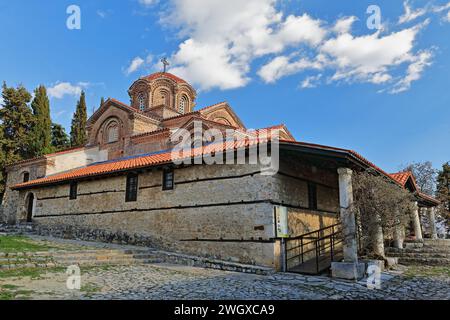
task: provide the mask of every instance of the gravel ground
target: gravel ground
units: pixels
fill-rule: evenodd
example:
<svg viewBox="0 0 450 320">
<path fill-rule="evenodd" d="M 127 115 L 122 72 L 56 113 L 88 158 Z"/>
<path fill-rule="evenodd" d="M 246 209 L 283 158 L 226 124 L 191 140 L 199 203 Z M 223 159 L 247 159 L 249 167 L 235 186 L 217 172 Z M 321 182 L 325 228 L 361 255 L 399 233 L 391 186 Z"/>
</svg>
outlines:
<svg viewBox="0 0 450 320">
<path fill-rule="evenodd" d="M 81 269 L 81 290 L 69 290 L 66 286 L 67 276 L 63 270 L 54 270 L 33 278 L 26 276 L 0 278 L 0 298 L 29 299 L 129 299 L 133 300 L 152 299 L 162 300 L 171 299 L 222 299 L 226 300 L 239 299 L 283 300 L 287 299 L 304 300 L 329 299 L 333 300 L 340 299 L 352 300 L 387 299 L 391 300 L 418 299 L 450 300 L 450 279 L 448 267 L 401 267 L 396 270 L 382 274 L 381 289 L 368 289 L 366 279 L 356 283 L 337 280 L 326 277 L 279 273 L 269 276 L 263 276 L 176 265 L 160 264 L 151 265 L 107 266 Z"/>
</svg>

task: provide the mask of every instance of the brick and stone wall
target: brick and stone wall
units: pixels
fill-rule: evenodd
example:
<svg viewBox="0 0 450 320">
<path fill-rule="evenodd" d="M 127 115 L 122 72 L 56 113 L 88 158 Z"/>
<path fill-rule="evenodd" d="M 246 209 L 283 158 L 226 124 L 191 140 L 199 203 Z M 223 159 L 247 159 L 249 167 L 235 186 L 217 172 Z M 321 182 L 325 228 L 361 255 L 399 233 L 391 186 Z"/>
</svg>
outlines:
<svg viewBox="0 0 450 320">
<path fill-rule="evenodd" d="M 125 203 L 126 175 L 121 175 L 95 180 L 78 182 L 78 199 L 69 201 L 69 184 L 58 185 L 19 192 L 18 220 L 26 218 L 26 197 L 32 191 L 37 199 L 34 216 L 39 233 L 71 238 L 152 246 L 173 251 L 238 262 L 279 268 L 279 243 L 275 241 L 274 206 L 282 204 L 288 207 L 290 234 L 294 236 L 335 223 L 338 209 L 338 196 L 335 175 L 331 172 L 283 160 L 278 174 L 274 176 L 262 176 L 257 165 L 235 165 L 189 166 L 175 169 L 175 189 L 162 191 L 162 169 L 151 169 L 139 173 L 138 201 Z M 318 184 L 318 210 L 308 209 L 308 192 L 307 183 L 312 180 Z"/>
<path fill-rule="evenodd" d="M 5 193 L 3 197 L 1 206 L 2 208 L 2 214 L 4 222 L 11 224 L 15 224 L 17 222 L 16 218 L 17 208 L 19 201 L 19 192 L 11 190 L 10 186 L 23 182 L 23 177 L 25 172 L 29 173 L 29 180 L 37 179 L 39 177 L 43 177 L 46 173 L 46 160 L 36 160 L 38 161 L 22 163 L 12 167 L 7 168 L 7 173 Z"/>
<path fill-rule="evenodd" d="M 276 181 L 275 186 L 276 201 L 281 203 L 288 207 L 288 220 L 290 235 L 296 236 L 335 224 L 338 220 L 339 212 L 339 191 L 337 181 L 337 173 L 320 168 L 312 165 L 308 165 L 297 159 L 282 157 L 280 163 L 279 173 L 275 177 Z M 317 190 L 317 209 L 311 210 L 309 205 L 308 190 L 308 183 L 315 183 Z"/>
<path fill-rule="evenodd" d="M 139 175 L 138 202 L 125 202 L 126 176 L 118 176 L 99 180 L 80 182 L 78 186 L 78 199 L 69 201 L 69 185 L 62 185 L 32 190 L 37 198 L 34 221 L 38 224 L 41 233 L 49 233 L 65 237 L 76 237 L 94 240 L 143 244 L 185 253 L 196 254 L 229 260 L 262 265 L 273 266 L 274 246 L 273 205 L 269 203 L 270 197 L 270 177 L 258 175 L 258 166 L 237 166 L 221 165 L 217 166 L 193 166 L 175 170 L 175 190 L 162 191 L 162 172 L 158 170 L 150 170 Z M 18 212 L 19 219 L 26 216 L 25 200 L 29 191 L 21 191 L 19 203 L 23 203 Z"/>
</svg>

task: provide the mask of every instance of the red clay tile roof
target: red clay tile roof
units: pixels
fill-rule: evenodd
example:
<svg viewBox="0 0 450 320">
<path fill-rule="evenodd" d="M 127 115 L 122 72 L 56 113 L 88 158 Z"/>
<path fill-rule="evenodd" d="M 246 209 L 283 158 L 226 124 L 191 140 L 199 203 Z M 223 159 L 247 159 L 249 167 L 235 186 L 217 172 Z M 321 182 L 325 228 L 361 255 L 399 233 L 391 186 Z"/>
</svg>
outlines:
<svg viewBox="0 0 450 320">
<path fill-rule="evenodd" d="M 120 159 L 110 162 L 100 163 L 77 169 L 67 172 L 53 175 L 13 186 L 13 189 L 17 189 L 42 185 L 46 185 L 58 182 L 89 177 L 102 175 L 121 171 L 172 163 L 174 160 L 170 151 L 163 153 L 140 156 L 129 159 Z M 357 153 L 351 150 L 321 145 L 302 142 L 286 140 L 280 140 L 280 143 L 292 145 L 296 145 L 310 148 L 341 152 L 351 155 L 363 163 L 388 177 L 390 177 L 387 173 Z M 267 139 L 244 139 L 236 141 L 230 141 L 224 142 L 223 151 L 250 146 L 263 141 L 267 141 Z M 214 144 L 192 150 L 194 156 L 199 156 L 202 154 L 210 154 L 212 150 L 216 150 L 218 144 Z"/>
<path fill-rule="evenodd" d="M 151 131 L 137 134 L 131 136 L 130 138 L 132 139 L 139 138 L 150 135 L 154 135 L 159 134 L 165 132 L 170 132 L 170 128 L 162 128 Z"/>
<path fill-rule="evenodd" d="M 172 80 L 178 83 L 187 83 L 186 81 L 170 73 L 165 72 L 159 72 L 146 76 L 142 77 L 147 80 L 152 81 L 158 78 L 167 78 Z"/>
<path fill-rule="evenodd" d="M 190 111 L 192 112 L 188 112 L 183 114 L 177 115 L 170 117 L 165 118 L 161 121 L 165 122 L 167 121 L 176 119 L 192 115 L 196 115 L 196 114 L 200 115 L 199 111 Z"/>
<path fill-rule="evenodd" d="M 75 152 L 86 148 L 84 147 L 70 147 L 72 148 L 68 148 L 61 151 L 56 152 L 38 157 L 27 159 L 17 162 L 7 166 L 5 167 L 11 167 L 19 164 L 23 164 L 39 160 L 43 160 L 49 157 L 50 157 L 67 153 Z"/>
<path fill-rule="evenodd" d="M 162 118 L 155 115 L 151 115 L 147 114 L 140 110 L 134 108 L 118 100 L 113 98 L 109 98 L 107 101 L 109 100 L 126 108 L 133 112 L 137 113 L 145 117 L 147 117 L 151 119 L 161 121 L 162 119 Z"/>
<path fill-rule="evenodd" d="M 197 148 L 191 150 L 190 155 L 178 155 L 174 154 L 170 151 L 162 153 L 140 156 L 133 158 L 95 164 L 85 167 L 76 169 L 66 172 L 53 175 L 23 183 L 18 184 L 12 187 L 12 189 L 20 189 L 52 184 L 60 182 L 73 180 L 95 176 L 120 172 L 127 170 L 136 169 L 172 163 L 177 160 L 193 158 L 203 155 L 209 155 L 214 151 L 222 149 L 223 151 L 247 147 L 260 143 L 266 142 L 266 139 L 244 139 L 236 141 L 224 141 L 221 149 L 219 144 L 213 144 Z"/>
<path fill-rule="evenodd" d="M 136 158 L 118 160 L 110 162 L 101 163 L 46 177 L 15 185 L 11 189 L 19 189 L 51 184 L 59 182 L 72 180 L 124 171 L 172 163 L 176 160 L 187 158 L 185 155 L 173 158 L 172 152 L 168 151 L 163 153 L 134 157 Z M 356 152 L 352 150 L 297 141 L 285 140 L 280 139 L 280 143 L 291 145 L 296 145 L 311 148 L 318 149 L 341 152 L 352 156 L 363 163 L 389 178 L 394 182 L 403 187 L 402 182 L 405 178 L 399 174 L 389 174 Z M 248 147 L 260 143 L 267 142 L 267 139 L 244 139 L 236 141 L 227 141 L 223 143 L 223 151 Z M 196 157 L 202 155 L 209 155 L 213 151 L 217 151 L 218 144 L 212 144 L 199 148 L 192 149 L 190 157 Z M 436 204 L 440 201 L 418 191 L 419 196 Z M 400 179 L 401 176 L 401 182 L 395 178 Z"/>
<path fill-rule="evenodd" d="M 284 124 L 279 124 L 281 125 L 276 125 L 265 128 L 258 129 L 253 131 L 249 130 L 245 131 L 246 130 L 241 130 L 242 132 L 247 133 L 254 134 L 257 136 L 258 136 L 262 133 L 267 132 L 271 132 L 271 130 L 279 130 L 284 129 L 288 135 L 292 137 L 292 141 L 296 141 L 295 140 L 292 135 Z M 284 140 L 282 139 L 280 138 L 280 140 Z"/>
<path fill-rule="evenodd" d="M 413 177 L 412 173 L 409 171 L 405 172 L 394 173 L 390 174 L 391 177 L 403 186 L 404 186 L 410 177 Z"/>
<path fill-rule="evenodd" d="M 223 104 L 228 104 L 228 102 L 226 101 L 222 101 L 224 102 L 220 102 L 206 107 L 201 108 L 196 111 L 200 111 L 199 112 L 205 111 L 209 109 L 217 106 Z"/>
<path fill-rule="evenodd" d="M 419 187 L 417 185 L 414 175 L 411 171 L 404 171 L 406 172 L 402 172 L 394 173 L 390 174 L 391 178 L 398 182 L 400 184 L 404 187 L 409 179 L 411 178 L 412 183 L 416 191 L 418 196 L 425 200 L 431 201 L 432 202 L 437 204 L 441 203 L 438 200 L 433 197 L 422 192 L 421 191 Z"/>
</svg>

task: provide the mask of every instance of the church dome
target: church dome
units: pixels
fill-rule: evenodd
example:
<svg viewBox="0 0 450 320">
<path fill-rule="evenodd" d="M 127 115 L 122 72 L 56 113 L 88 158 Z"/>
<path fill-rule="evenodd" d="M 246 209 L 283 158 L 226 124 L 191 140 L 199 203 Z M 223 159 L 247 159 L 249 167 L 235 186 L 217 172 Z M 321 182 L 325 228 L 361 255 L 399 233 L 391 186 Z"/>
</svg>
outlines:
<svg viewBox="0 0 450 320">
<path fill-rule="evenodd" d="M 149 113 L 164 118 L 175 116 L 191 112 L 195 106 L 196 92 L 194 88 L 187 82 L 174 74 L 166 72 L 158 72 L 140 78 L 134 82 L 128 91 L 131 99 L 131 106 L 137 110 L 145 113 Z"/>
<path fill-rule="evenodd" d="M 172 80 L 179 84 L 183 83 L 187 83 L 186 81 L 170 73 L 166 72 L 158 72 L 141 78 L 151 81 L 161 78 L 167 78 Z"/>
</svg>

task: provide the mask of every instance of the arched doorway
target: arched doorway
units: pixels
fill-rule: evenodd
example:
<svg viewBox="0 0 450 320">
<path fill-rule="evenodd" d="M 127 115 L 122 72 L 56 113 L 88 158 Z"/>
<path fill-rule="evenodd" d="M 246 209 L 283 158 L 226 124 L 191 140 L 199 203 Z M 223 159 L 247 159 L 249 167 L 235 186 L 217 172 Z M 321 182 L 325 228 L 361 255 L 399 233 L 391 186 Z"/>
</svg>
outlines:
<svg viewBox="0 0 450 320">
<path fill-rule="evenodd" d="M 26 222 L 32 222 L 33 215 L 34 211 L 34 199 L 35 201 L 34 195 L 35 194 L 31 193 L 27 196 L 26 205 L 27 211 Z"/>
</svg>

